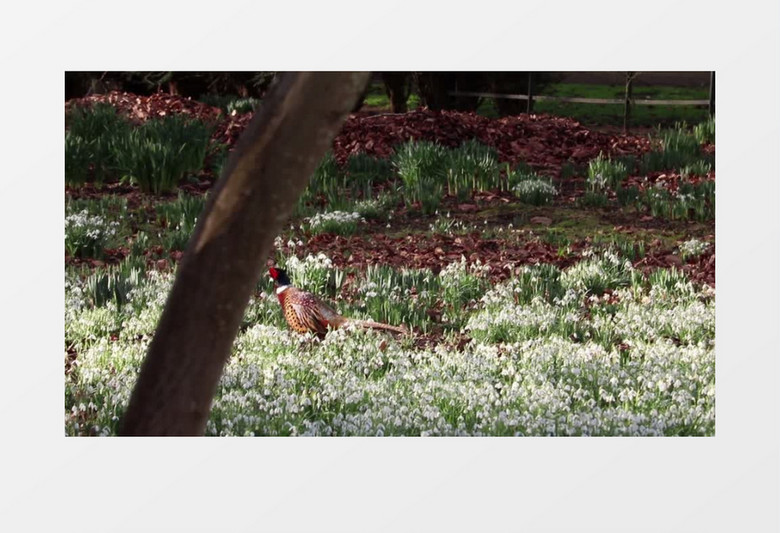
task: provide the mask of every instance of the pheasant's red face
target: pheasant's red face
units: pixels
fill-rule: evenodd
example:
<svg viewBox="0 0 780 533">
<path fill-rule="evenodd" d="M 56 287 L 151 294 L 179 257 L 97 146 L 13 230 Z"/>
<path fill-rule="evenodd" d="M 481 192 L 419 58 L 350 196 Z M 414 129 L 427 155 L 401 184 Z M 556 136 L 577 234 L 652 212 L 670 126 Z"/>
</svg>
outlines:
<svg viewBox="0 0 780 533">
<path fill-rule="evenodd" d="M 285 271 L 282 269 L 272 267 L 268 269 L 270 275 L 277 285 L 282 286 L 290 285 L 291 283 Z"/>
</svg>

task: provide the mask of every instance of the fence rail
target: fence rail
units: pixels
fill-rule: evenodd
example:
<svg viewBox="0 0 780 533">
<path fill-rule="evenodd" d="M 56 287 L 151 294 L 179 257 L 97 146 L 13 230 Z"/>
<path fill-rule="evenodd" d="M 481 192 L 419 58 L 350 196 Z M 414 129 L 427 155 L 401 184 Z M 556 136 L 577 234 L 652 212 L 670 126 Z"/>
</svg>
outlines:
<svg viewBox="0 0 780 533">
<path fill-rule="evenodd" d="M 533 101 L 553 101 L 569 103 L 610 104 L 616 104 L 625 105 L 625 99 L 583 98 L 585 97 L 563 97 L 544 95 L 532 95 Z M 710 101 L 702 99 L 696 100 L 664 100 L 642 99 L 630 99 L 632 105 L 646 105 L 651 106 L 655 105 L 676 106 L 690 105 L 691 106 L 709 106 Z M 449 93 L 452 96 L 464 96 L 526 100 L 530 99 L 528 94 L 506 94 L 482 92 L 473 92 L 453 91 Z"/>
<path fill-rule="evenodd" d="M 709 99 L 673 100 L 635 99 L 632 95 L 632 83 L 638 73 L 626 72 L 626 94 L 624 98 L 616 99 L 573 97 L 565 97 L 546 95 L 533 95 L 533 72 L 529 76 L 527 94 L 508 94 L 485 92 L 474 92 L 454 90 L 449 92 L 450 96 L 497 98 L 527 101 L 527 112 L 531 112 L 533 101 L 551 101 L 569 103 L 575 103 L 617 105 L 625 106 L 624 119 L 624 128 L 628 130 L 631 108 L 636 105 L 647 106 L 693 106 L 708 107 L 710 116 L 714 116 L 715 108 L 715 72 L 713 71 L 710 76 Z"/>
</svg>

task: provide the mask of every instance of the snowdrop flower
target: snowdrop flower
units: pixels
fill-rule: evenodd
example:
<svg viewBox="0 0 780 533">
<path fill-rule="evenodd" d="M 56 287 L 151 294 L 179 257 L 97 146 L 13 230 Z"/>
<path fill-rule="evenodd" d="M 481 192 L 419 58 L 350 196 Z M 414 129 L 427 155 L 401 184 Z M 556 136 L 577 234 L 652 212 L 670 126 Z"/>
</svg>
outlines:
<svg viewBox="0 0 780 533">
<path fill-rule="evenodd" d="M 679 251 L 683 257 L 695 257 L 700 255 L 706 251 L 711 245 L 705 241 L 701 241 L 695 238 L 690 239 L 690 240 L 683 242 L 679 245 Z"/>
<path fill-rule="evenodd" d="M 614 291 L 608 313 L 603 306 L 604 299 L 558 283 L 564 277 L 576 280 L 593 265 L 561 271 L 523 266 L 510 280 L 496 285 L 475 300 L 475 309 L 454 310 L 453 316 L 464 320 L 471 340 L 457 348 L 444 341 L 430 348 L 395 342 L 379 332 L 350 328 L 333 331 L 321 342 L 302 338 L 285 327 L 274 296 L 252 299 L 247 324 L 239 333 L 216 393 L 205 433 L 212 435 L 617 435 L 715 434 L 714 300 L 682 279 L 667 287 L 624 287 Z M 64 416 L 66 434 L 115 434 L 118 415 L 126 406 L 173 278 L 172 273 L 151 273 L 133 291 L 132 302 L 122 308 L 91 306 L 83 279 L 65 274 L 66 338 L 78 341 L 78 371 L 65 375 L 66 401 Z M 431 286 L 458 289 L 478 275 L 485 266 L 461 259 L 444 267 L 438 276 L 426 271 L 423 289 L 435 298 Z M 290 273 L 324 281 L 335 267 L 326 254 L 287 258 Z M 404 299 L 408 287 L 384 287 L 382 280 L 357 279 L 357 298 Z M 589 259 L 606 273 L 625 274 L 625 266 L 618 256 L 596 254 Z M 544 281 L 556 283 L 558 298 L 545 293 Z M 109 339 L 114 331 L 121 331 L 118 340 Z"/>
</svg>

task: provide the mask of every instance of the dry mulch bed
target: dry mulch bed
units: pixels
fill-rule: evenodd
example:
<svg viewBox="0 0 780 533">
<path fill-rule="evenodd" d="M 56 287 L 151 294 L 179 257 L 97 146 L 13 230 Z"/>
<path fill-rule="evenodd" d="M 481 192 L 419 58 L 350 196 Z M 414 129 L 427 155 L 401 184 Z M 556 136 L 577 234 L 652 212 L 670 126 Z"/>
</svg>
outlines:
<svg viewBox="0 0 780 533">
<path fill-rule="evenodd" d="M 469 112 L 447 111 L 433 111 L 423 108 L 401 114 L 353 113 L 347 120 L 333 143 L 334 156 L 341 164 L 352 154 L 361 152 L 384 157 L 391 155 L 394 146 L 412 139 L 434 141 L 447 146 L 456 146 L 465 140 L 476 139 L 485 144 L 496 148 L 502 160 L 512 163 L 524 161 L 543 173 L 556 174 L 563 163 L 584 164 L 602 152 L 608 155 L 640 154 L 650 149 L 650 142 L 646 137 L 591 131 L 572 119 L 545 115 L 522 115 L 492 119 Z M 114 91 L 103 95 L 95 95 L 69 101 L 65 105 L 66 109 L 103 102 L 113 104 L 118 111 L 136 122 L 181 113 L 215 124 L 214 139 L 232 147 L 254 114 L 250 113 L 227 115 L 217 108 L 189 99 L 163 93 L 144 96 Z"/>
</svg>

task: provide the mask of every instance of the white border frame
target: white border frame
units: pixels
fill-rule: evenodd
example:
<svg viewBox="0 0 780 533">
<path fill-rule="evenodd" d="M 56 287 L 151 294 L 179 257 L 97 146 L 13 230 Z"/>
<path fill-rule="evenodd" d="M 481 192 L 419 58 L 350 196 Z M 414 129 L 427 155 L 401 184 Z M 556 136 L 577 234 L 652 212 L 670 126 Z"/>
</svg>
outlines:
<svg viewBox="0 0 780 533">
<path fill-rule="evenodd" d="M 6 79 L 2 85 L 5 209 L 1 210 L 4 248 L 5 328 L 13 340 L 4 346 L 0 411 L 4 436 L 0 522 L 7 531 L 85 530 L 170 531 L 262 529 L 277 531 L 679 531 L 777 531 L 780 472 L 778 366 L 780 114 L 780 9 L 776 2 L 752 1 L 720 6 L 713 2 L 660 0 L 634 9 L 623 1 L 559 2 L 534 0 L 512 8 L 492 0 L 466 5 L 402 2 L 376 4 L 337 1 L 290 5 L 228 2 L 176 4 L 141 0 L 112 7 L 93 1 L 17 5 L 2 21 L 0 56 Z M 680 438 L 256 439 L 65 439 L 62 431 L 62 278 L 63 256 L 62 92 L 64 70 L 171 70 L 382 70 L 717 70 L 717 410 L 715 438 Z"/>
</svg>

